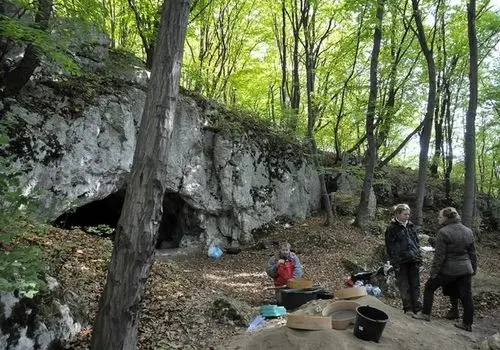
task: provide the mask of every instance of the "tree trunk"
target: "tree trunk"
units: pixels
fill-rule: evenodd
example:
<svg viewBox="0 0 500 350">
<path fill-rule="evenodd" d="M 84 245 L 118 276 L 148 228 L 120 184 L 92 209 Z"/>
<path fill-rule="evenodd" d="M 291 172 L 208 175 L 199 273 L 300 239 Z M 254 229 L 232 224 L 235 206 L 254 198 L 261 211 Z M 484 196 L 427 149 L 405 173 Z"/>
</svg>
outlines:
<svg viewBox="0 0 500 350">
<path fill-rule="evenodd" d="M 378 82 L 377 75 L 379 54 L 381 45 L 382 33 L 382 24 L 385 0 L 377 0 L 376 21 L 373 39 L 373 48 L 370 65 L 370 87 L 368 104 L 366 118 L 366 132 L 368 144 L 368 148 L 366 154 L 367 160 L 364 181 L 356 217 L 355 224 L 359 227 L 366 228 L 371 220 L 368 210 L 370 194 L 372 190 L 372 185 L 377 156 L 377 150 L 374 132 L 375 126 L 375 121 L 376 104 L 378 89 Z"/>
<path fill-rule="evenodd" d="M 433 116 L 436 100 L 436 72 L 434 59 L 432 50 L 429 48 L 426 37 L 418 4 L 418 0 L 412 0 L 412 4 L 414 17 L 417 28 L 418 39 L 427 63 L 428 77 L 428 90 L 427 107 L 420 139 L 419 169 L 418 174 L 417 196 L 416 205 L 416 225 L 423 225 L 423 205 L 426 194 L 428 155 L 433 120 Z"/>
<path fill-rule="evenodd" d="M 318 113 L 317 103 L 314 99 L 316 77 L 315 73 L 319 56 L 319 52 L 316 48 L 321 47 L 323 41 L 327 38 L 331 31 L 331 23 L 320 38 L 316 37 L 317 31 L 315 18 L 317 7 L 310 8 L 311 0 L 307 0 L 302 3 L 301 14 L 301 22 L 303 27 L 304 33 L 305 65 L 306 71 L 306 88 L 307 102 L 308 124 L 308 136 L 310 143 L 315 166 L 318 172 L 322 199 L 327 215 L 325 225 L 329 226 L 333 224 L 333 212 L 326 186 L 325 178 L 318 159 L 318 152 L 314 134 L 314 128 Z"/>
<path fill-rule="evenodd" d="M 154 45 L 152 44 L 148 45 L 150 46 L 145 47 L 146 61 L 146 67 L 147 69 L 151 69 L 153 64 L 154 54 Z"/>
<path fill-rule="evenodd" d="M 99 303 L 99 310 L 95 323 L 90 347 L 95 350 L 108 349 L 137 349 L 137 344 L 140 304 L 153 259 L 155 243 L 162 214 L 162 204 L 165 188 L 165 160 L 168 155 L 179 87 L 179 81 L 189 9 L 189 0 L 168 0 L 164 7 L 154 60 L 131 173 L 127 187 L 122 213 L 116 231 L 116 236 L 105 287 Z"/>
<path fill-rule="evenodd" d="M 289 121 L 288 126 L 291 132 L 297 129 L 299 119 L 300 99 L 300 84 L 299 63 L 300 65 L 299 56 L 299 49 L 301 22 L 299 18 L 299 11 L 297 1 L 294 0 L 294 8 L 292 11 L 292 20 L 291 18 L 292 25 L 293 39 L 292 62 L 292 73 L 290 107 Z"/>
<path fill-rule="evenodd" d="M 281 71 L 280 94 L 280 101 L 282 113 L 282 117 L 283 116 L 287 115 L 289 97 L 288 76 L 288 65 L 287 58 L 288 60 L 287 41 L 286 10 L 285 0 L 281 0 L 281 13 L 280 24 L 278 24 L 278 20 L 274 17 L 274 28 L 276 43 L 278 49 Z"/>
<path fill-rule="evenodd" d="M 446 140 L 444 151 L 444 170 L 445 190 L 445 194 L 448 205 L 451 205 L 452 200 L 451 195 L 452 194 L 451 187 L 451 174 L 453 166 L 453 147 L 452 149 L 453 141 L 453 126 L 454 122 L 452 117 L 451 108 L 451 91 L 448 85 L 445 90 L 446 98 L 449 101 L 446 106 L 445 122 L 444 126 L 445 134 L 445 142 Z M 457 98 L 460 92 L 457 91 Z"/>
<path fill-rule="evenodd" d="M 430 171 L 430 175 L 435 178 L 438 178 L 439 163 L 441 158 L 441 153 L 443 142 L 443 131 L 442 127 L 443 123 L 444 106 L 445 100 L 443 96 L 444 74 L 444 68 L 437 71 L 437 84 L 436 103 L 434 119 L 434 153 L 429 167 Z"/>
<path fill-rule="evenodd" d="M 393 123 L 393 118 L 396 112 L 396 98 L 400 87 L 396 86 L 397 80 L 398 66 L 406 52 L 407 49 L 404 48 L 405 44 L 408 45 L 405 40 L 409 30 L 409 26 L 406 26 L 404 31 L 399 39 L 396 37 L 401 33 L 396 33 L 397 22 L 399 18 L 393 16 L 392 22 L 390 42 L 391 48 L 391 59 L 389 77 L 388 95 L 383 106 L 383 111 L 377 122 L 376 128 L 377 130 L 377 153 L 381 146 L 385 144 L 390 134 Z M 414 38 L 409 39 L 410 46 Z M 414 69 L 411 67 L 409 73 Z"/>
<path fill-rule="evenodd" d="M 31 77 L 35 69 L 39 66 L 42 54 L 39 49 L 32 44 L 28 44 L 23 57 L 15 69 L 6 73 L 3 82 L 4 87 L 3 96 L 11 96 L 15 95 L 24 87 Z M 35 22 L 39 30 L 47 30 L 48 28 L 53 6 L 52 0 L 39 0 L 37 13 L 35 17 Z"/>
<path fill-rule="evenodd" d="M 388 164 L 395 156 L 399 154 L 399 153 L 404 147 L 411 139 L 411 138 L 421 130 L 423 126 L 423 122 L 418 126 L 409 134 L 406 137 L 396 148 L 396 149 L 383 160 L 379 162 L 378 168 L 381 168 Z"/>
<path fill-rule="evenodd" d="M 348 76 L 344 82 L 341 95 L 340 104 L 334 128 L 334 134 L 335 156 L 336 158 L 335 162 L 338 162 L 342 157 L 342 151 L 340 135 L 339 136 L 340 126 L 341 122 L 344 115 L 345 95 L 347 94 L 349 84 L 354 75 L 356 69 L 360 48 L 361 36 L 361 32 L 363 28 L 364 19 L 365 13 L 365 7 L 363 7 L 363 11 L 358 15 L 359 21 L 358 27 L 356 35 L 356 43 L 353 62 L 351 68 L 350 72 Z"/>
<path fill-rule="evenodd" d="M 467 3 L 468 33 L 469 51 L 470 55 L 469 64 L 469 99 L 466 120 L 465 145 L 464 144 L 465 156 L 464 200 L 462 218 L 464 225 L 472 228 L 474 212 L 476 192 L 476 176 L 475 157 L 476 153 L 475 126 L 476 112 L 478 100 L 478 59 L 476 29 L 476 0 L 469 0 Z"/>
<path fill-rule="evenodd" d="M 144 28 L 150 25 L 141 15 L 141 11 L 138 9 L 137 5 L 134 0 L 128 0 L 129 7 L 133 12 L 135 17 L 136 27 L 138 33 L 141 39 L 143 46 L 144 51 L 146 58 L 146 68 L 151 69 L 153 57 L 154 45 L 152 45 Z"/>
</svg>

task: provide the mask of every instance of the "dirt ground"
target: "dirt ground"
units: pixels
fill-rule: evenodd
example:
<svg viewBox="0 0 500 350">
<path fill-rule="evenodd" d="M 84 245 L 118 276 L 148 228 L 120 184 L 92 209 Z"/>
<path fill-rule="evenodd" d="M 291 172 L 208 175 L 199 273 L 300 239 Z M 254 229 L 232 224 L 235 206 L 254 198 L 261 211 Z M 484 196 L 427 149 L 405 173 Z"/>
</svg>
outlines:
<svg viewBox="0 0 500 350">
<path fill-rule="evenodd" d="M 257 317 L 261 305 L 274 303 L 274 293 L 272 281 L 265 274 L 266 261 L 273 252 L 272 242 L 288 241 L 297 252 L 304 266 L 305 275 L 329 291 L 343 288 L 352 271 L 346 270 L 346 260 L 370 267 L 383 265 L 379 254 L 383 249 L 383 236 L 366 234 L 350 225 L 348 219 L 340 219 L 330 228 L 323 226 L 324 218 L 318 216 L 290 225 L 280 224 L 254 246 L 246 247 L 238 254 L 224 254 L 220 262 L 213 262 L 207 257 L 206 252 L 198 249 L 180 249 L 157 252 L 157 259 L 152 269 L 144 299 L 141 317 L 139 348 L 144 349 L 204 349 L 219 348 L 231 343 L 235 336 L 253 337 L 245 333 L 246 323 L 221 319 L 214 301 L 220 296 L 233 298 L 243 303 L 250 317 Z M 70 234 L 78 248 L 64 260 L 59 277 L 67 289 L 77 288 L 87 306 L 85 313 L 87 321 L 79 337 L 64 345 L 69 349 L 86 349 L 89 342 L 92 322 L 105 278 L 105 268 L 111 245 L 102 238 L 86 235 L 80 231 L 74 231 Z M 500 330 L 500 249 L 493 239 L 485 239 L 477 245 L 480 271 L 474 280 L 476 316 L 472 335 L 466 335 L 467 344 L 476 344 Z M 430 324 L 435 328 L 448 325 L 442 316 L 447 311 L 448 301 L 437 291 Z M 395 308 L 393 312 L 403 315 L 400 300 L 386 295 L 379 299 L 384 303 Z M 422 286 L 426 279 L 433 253 L 428 253 L 421 276 Z M 284 320 L 274 320 L 271 324 L 279 326 L 284 324 Z"/>
</svg>

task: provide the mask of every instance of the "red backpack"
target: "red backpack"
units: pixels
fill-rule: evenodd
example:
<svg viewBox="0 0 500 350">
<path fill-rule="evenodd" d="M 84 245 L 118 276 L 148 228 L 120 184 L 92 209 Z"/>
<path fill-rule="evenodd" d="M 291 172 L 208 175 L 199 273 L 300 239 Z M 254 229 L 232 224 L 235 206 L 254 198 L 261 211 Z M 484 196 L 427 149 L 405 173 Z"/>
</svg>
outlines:
<svg viewBox="0 0 500 350">
<path fill-rule="evenodd" d="M 274 282 L 275 286 L 279 286 L 286 285 L 288 280 L 292 279 L 295 266 L 293 262 L 288 260 L 287 259 L 284 263 L 279 265 L 277 269 L 277 275 L 274 279 Z"/>
</svg>

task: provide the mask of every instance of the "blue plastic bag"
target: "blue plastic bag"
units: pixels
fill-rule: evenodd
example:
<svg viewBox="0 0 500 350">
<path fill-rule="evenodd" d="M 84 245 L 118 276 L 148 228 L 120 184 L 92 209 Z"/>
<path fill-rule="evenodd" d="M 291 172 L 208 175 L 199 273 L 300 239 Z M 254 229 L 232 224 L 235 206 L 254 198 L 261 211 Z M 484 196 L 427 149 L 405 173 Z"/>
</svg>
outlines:
<svg viewBox="0 0 500 350">
<path fill-rule="evenodd" d="M 247 332 L 251 332 L 256 330 L 264 326 L 266 322 L 266 318 L 264 316 L 260 315 L 258 315 L 249 325 L 247 329 Z"/>
<path fill-rule="evenodd" d="M 216 244 L 212 243 L 209 247 L 208 251 L 208 255 L 212 260 L 216 261 L 220 260 L 220 259 L 223 254 L 223 252 L 221 248 Z"/>
</svg>

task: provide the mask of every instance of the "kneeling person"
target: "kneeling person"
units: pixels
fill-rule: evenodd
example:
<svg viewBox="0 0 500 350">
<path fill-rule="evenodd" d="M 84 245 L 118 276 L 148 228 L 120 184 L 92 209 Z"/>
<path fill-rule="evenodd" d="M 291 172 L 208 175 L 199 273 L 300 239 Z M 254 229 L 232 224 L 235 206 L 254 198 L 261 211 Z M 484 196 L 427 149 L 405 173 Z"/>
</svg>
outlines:
<svg viewBox="0 0 500 350">
<path fill-rule="evenodd" d="M 281 248 L 279 252 L 269 258 L 266 271 L 269 277 L 273 278 L 275 286 L 283 286 L 287 284 L 288 280 L 295 278 L 301 278 L 303 274 L 302 269 L 302 265 L 299 259 L 296 254 L 290 251 L 291 245 L 287 242 L 281 243 Z"/>
</svg>

